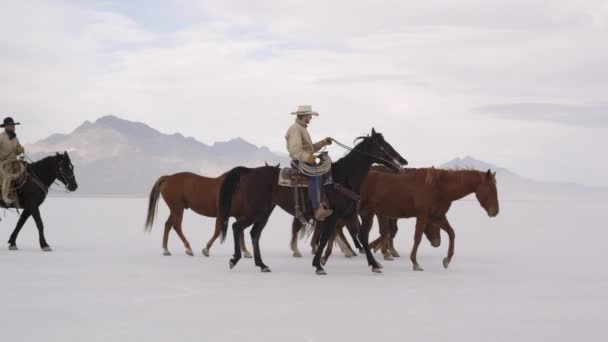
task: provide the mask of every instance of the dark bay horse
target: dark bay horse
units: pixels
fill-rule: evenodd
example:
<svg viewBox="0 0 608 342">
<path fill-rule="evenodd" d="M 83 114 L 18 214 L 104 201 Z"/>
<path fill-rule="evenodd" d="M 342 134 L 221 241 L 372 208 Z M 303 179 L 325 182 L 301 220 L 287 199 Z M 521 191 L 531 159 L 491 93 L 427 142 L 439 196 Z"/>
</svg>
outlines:
<svg viewBox="0 0 608 342">
<path fill-rule="evenodd" d="M 447 219 L 446 215 L 452 203 L 470 194 L 474 193 L 478 201 L 490 217 L 496 217 L 499 212 L 499 207 L 495 173 L 470 170 L 444 170 L 432 168 L 417 169 L 407 173 L 400 174 L 372 171 L 368 175 L 361 192 L 369 194 L 360 201 L 360 212 L 362 220 L 360 233 L 364 239 L 368 236 L 373 222 L 374 214 L 392 218 L 416 218 L 416 223 L 414 243 L 410 256 L 415 271 L 423 271 L 416 259 L 417 252 L 424 230 L 430 225 L 437 225 L 448 233 L 449 239 L 448 256 L 443 260 L 443 264 L 446 269 L 454 256 L 454 246 L 455 232 Z"/>
<path fill-rule="evenodd" d="M 182 225 L 184 210 L 189 209 L 200 215 L 214 218 L 218 217 L 218 200 L 220 187 L 226 177 L 225 173 L 218 177 L 206 177 L 188 172 L 183 172 L 167 176 L 162 176 L 155 183 L 150 193 L 147 217 L 145 227 L 145 231 L 151 231 L 155 219 L 158 201 L 160 194 L 171 211 L 166 221 L 162 243 L 163 255 L 171 255 L 167 245 L 170 231 L 172 227 L 183 243 L 187 254 L 192 256 L 193 252 L 188 241 L 182 231 Z M 209 251 L 215 240 L 219 237 L 221 230 L 221 221 L 216 218 L 215 232 L 202 251 L 205 256 L 209 256 Z M 240 196 L 237 191 L 234 197 L 234 204 L 231 210 L 232 215 L 238 215 L 241 207 Z M 246 258 L 251 258 L 250 254 L 246 247 L 244 239 L 242 239 L 240 247 Z"/>
<path fill-rule="evenodd" d="M 241 231 L 252 224 L 251 234 L 253 242 L 255 265 L 261 268 L 264 273 L 271 271 L 262 261 L 259 245 L 260 235 L 276 205 L 280 207 L 293 216 L 295 213 L 292 189 L 278 186 L 279 168 L 265 167 L 253 169 L 238 167 L 229 172 L 220 191 L 220 217 L 222 221 L 222 238 L 226 235 L 233 194 L 239 189 L 244 209 L 244 215 L 237 217 L 237 221 L 232 225 L 235 243 L 235 252 L 233 257 L 230 261 L 230 268 L 234 267 L 240 259 L 241 255 L 238 245 Z M 396 170 L 400 169 L 400 164 L 408 164 L 384 138 L 382 134 L 372 129 L 371 135 L 360 138 L 360 142 L 344 157 L 334 163 L 331 170 L 334 184 L 325 187 L 325 192 L 333 212 L 324 222 L 319 247 L 313 261 L 313 265 L 316 269 L 316 273 L 320 275 L 326 274 L 321 264 L 321 254 L 330 237 L 331 233 L 339 219 L 347 220 L 355 216 L 357 211 L 357 198 L 363 181 L 373 163 L 379 163 Z M 369 248 L 367 240 L 363 239 L 362 244 L 373 272 L 381 272 L 379 266 Z M 307 208 L 306 218 L 312 218 L 313 214 L 311 209 Z M 336 189 L 337 184 L 345 189 Z M 241 175 L 247 175 L 246 179 L 241 179 Z"/>
<path fill-rule="evenodd" d="M 40 246 L 43 251 L 52 251 L 44 235 L 44 226 L 39 208 L 45 200 L 50 187 L 57 180 L 64 184 L 67 190 L 73 192 L 78 188 L 74 173 L 74 168 L 67 151 L 62 154 L 57 153 L 55 156 L 50 156 L 36 162 L 26 165 L 26 172 L 24 181 L 21 186 L 17 189 L 17 195 L 19 206 L 23 210 L 14 230 L 11 235 L 8 242 L 10 250 L 18 250 L 16 242 L 19 233 L 30 216 L 34 218 L 39 234 L 39 240 Z M 7 206 L 1 201 L 0 206 L 7 209 Z"/>
</svg>

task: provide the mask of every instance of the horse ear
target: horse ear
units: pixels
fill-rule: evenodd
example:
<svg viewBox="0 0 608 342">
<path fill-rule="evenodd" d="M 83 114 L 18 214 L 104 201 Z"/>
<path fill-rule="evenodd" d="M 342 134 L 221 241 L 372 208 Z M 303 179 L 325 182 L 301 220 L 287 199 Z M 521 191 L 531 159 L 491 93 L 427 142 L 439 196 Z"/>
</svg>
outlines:
<svg viewBox="0 0 608 342">
<path fill-rule="evenodd" d="M 59 152 L 56 152 L 56 156 L 59 157 L 60 156 Z"/>
<path fill-rule="evenodd" d="M 488 177 L 492 177 L 492 173 L 491 169 L 488 169 L 486 173 L 486 174 Z"/>
<path fill-rule="evenodd" d="M 372 136 L 377 134 L 374 127 L 373 129 L 372 127 Z"/>
</svg>

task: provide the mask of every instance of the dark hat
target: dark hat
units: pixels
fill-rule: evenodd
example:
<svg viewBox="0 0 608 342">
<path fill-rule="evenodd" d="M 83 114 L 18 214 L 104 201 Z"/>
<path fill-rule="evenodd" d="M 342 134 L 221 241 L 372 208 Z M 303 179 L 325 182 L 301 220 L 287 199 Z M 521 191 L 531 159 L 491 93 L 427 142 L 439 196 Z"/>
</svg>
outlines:
<svg viewBox="0 0 608 342">
<path fill-rule="evenodd" d="M 15 123 L 12 117 L 6 117 L 3 122 L 3 124 L 0 124 L 0 128 L 3 128 L 10 125 L 20 125 L 20 123 Z"/>
</svg>

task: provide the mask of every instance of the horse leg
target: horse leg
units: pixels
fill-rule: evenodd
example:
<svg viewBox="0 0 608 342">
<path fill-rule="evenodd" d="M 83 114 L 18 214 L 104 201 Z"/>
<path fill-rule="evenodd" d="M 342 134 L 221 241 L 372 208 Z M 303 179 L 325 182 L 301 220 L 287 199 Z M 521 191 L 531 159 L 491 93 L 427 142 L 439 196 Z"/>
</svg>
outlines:
<svg viewBox="0 0 608 342">
<path fill-rule="evenodd" d="M 398 231 L 397 219 L 392 219 L 391 222 L 391 233 L 389 241 L 389 248 L 390 252 L 393 257 L 400 257 L 399 253 L 396 250 L 394 246 L 394 240 Z"/>
<path fill-rule="evenodd" d="M 291 249 L 293 253 L 293 257 L 298 257 L 298 258 L 302 257 L 302 255 L 299 250 L 298 247 L 298 243 L 297 241 L 299 232 L 302 228 L 302 224 L 298 219 L 294 217 L 293 219 L 292 226 L 292 236 L 290 244 Z"/>
<path fill-rule="evenodd" d="M 232 226 L 233 230 L 234 244 L 234 254 L 232 258 L 229 263 L 230 269 L 234 268 L 238 262 L 241 258 L 241 251 L 240 244 L 241 232 L 247 227 L 254 223 L 250 220 L 244 221 L 246 220 L 237 220 Z"/>
<path fill-rule="evenodd" d="M 320 223 L 317 221 L 315 224 L 313 236 L 312 236 L 310 244 L 311 248 L 311 254 L 316 255 L 318 248 L 322 231 L 320 227 Z"/>
<path fill-rule="evenodd" d="M 447 269 L 451 261 L 454 254 L 455 242 L 455 232 L 453 228 L 449 222 L 446 216 L 444 216 L 438 223 L 443 230 L 449 235 L 449 244 L 448 253 L 447 257 L 443 259 L 443 266 Z"/>
<path fill-rule="evenodd" d="M 358 217 L 355 215 L 354 219 L 352 219 L 348 220 L 346 226 L 349 233 L 354 243 L 354 247 L 361 253 L 364 253 L 363 248 L 360 243 L 358 236 L 357 226 L 358 224 Z M 351 247 L 351 250 L 353 250 L 353 256 L 357 255 Z"/>
<path fill-rule="evenodd" d="M 336 222 L 335 214 L 331 214 L 324 222 L 317 223 L 317 226 L 320 231 L 320 242 L 315 254 L 312 264 L 316 269 L 316 275 L 327 275 L 321 264 L 321 259 L 323 251 L 329 239 L 331 234 L 334 229 Z"/>
<path fill-rule="evenodd" d="M 171 212 L 165 224 L 163 236 L 162 247 L 164 256 L 170 256 L 171 254 L 167 247 L 168 243 L 168 239 L 170 231 L 173 225 L 174 215 L 175 217 L 174 211 L 175 210 L 171 209 Z"/>
<path fill-rule="evenodd" d="M 186 254 L 190 256 L 194 256 L 189 243 L 182 231 L 183 213 L 183 209 L 182 209 L 178 211 L 177 215 L 175 215 L 173 229 L 174 229 L 184 245 Z"/>
<path fill-rule="evenodd" d="M 30 211 L 24 210 L 21 215 L 17 223 L 15 228 L 10 237 L 8 242 L 9 244 L 9 250 L 18 250 L 18 248 L 16 244 L 16 240 L 20 231 L 24 225 L 25 223 L 31 215 Z"/>
<path fill-rule="evenodd" d="M 334 227 L 331 232 L 330 237 L 328 241 L 327 248 L 326 248 L 324 257 L 321 258 L 321 263 L 324 267 L 326 265 L 327 261 L 331 255 L 333 251 L 333 247 L 335 240 L 337 227 Z"/>
<path fill-rule="evenodd" d="M 372 267 L 372 272 L 377 273 L 381 273 L 381 267 L 379 263 L 375 259 L 370 249 L 368 241 L 369 237 L 369 233 L 373 224 L 374 213 L 361 213 L 362 222 L 359 231 L 359 236 L 365 252 L 368 261 L 368 265 Z"/>
<path fill-rule="evenodd" d="M 217 238 L 220 236 L 221 232 L 221 226 L 222 224 L 220 219 L 216 219 L 215 229 L 214 233 L 212 237 L 207 243 L 205 248 L 203 248 L 202 252 L 204 256 L 209 257 L 210 252 L 209 254 L 210 249 Z"/>
<path fill-rule="evenodd" d="M 252 258 L 252 256 L 250 252 L 248 251 L 246 246 L 244 234 L 244 229 L 242 232 L 241 230 L 240 243 L 240 247 L 244 258 Z"/>
<path fill-rule="evenodd" d="M 394 260 L 389 250 L 389 243 L 391 227 L 391 220 L 390 218 L 378 215 L 377 218 L 378 218 L 380 235 L 379 241 L 377 247 L 381 249 L 385 261 L 386 260 Z"/>
<path fill-rule="evenodd" d="M 420 266 L 417 261 L 417 251 L 421 241 L 424 231 L 428 224 L 426 220 L 419 216 L 417 219 L 415 231 L 414 244 L 410 256 L 413 266 L 414 271 L 424 271 Z"/>
<path fill-rule="evenodd" d="M 51 247 L 49 246 L 45 238 L 44 233 L 44 226 L 39 209 L 38 207 L 34 207 L 31 213 L 33 218 L 34 218 L 37 228 L 39 232 L 39 238 L 40 246 L 42 250 L 48 252 L 48 251 L 52 251 Z"/>
<path fill-rule="evenodd" d="M 338 229 L 337 233 L 338 235 L 336 240 L 339 247 L 347 258 L 349 258 L 357 255 L 348 241 L 343 231 L 343 227 L 342 227 Z"/>
<path fill-rule="evenodd" d="M 256 266 L 260 267 L 261 271 L 265 273 L 271 272 L 270 268 L 264 264 L 261 257 L 261 253 L 259 245 L 259 241 L 263 230 L 267 223 L 269 215 L 262 221 L 256 222 L 253 226 L 250 233 L 252 240 L 254 252 L 254 260 Z"/>
</svg>

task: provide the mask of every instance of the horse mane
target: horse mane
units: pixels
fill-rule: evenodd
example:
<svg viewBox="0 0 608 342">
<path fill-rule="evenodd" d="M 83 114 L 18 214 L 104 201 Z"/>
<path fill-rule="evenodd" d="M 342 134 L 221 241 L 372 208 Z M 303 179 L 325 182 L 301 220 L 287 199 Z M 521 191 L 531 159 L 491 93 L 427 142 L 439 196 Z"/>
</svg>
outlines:
<svg viewBox="0 0 608 342">
<path fill-rule="evenodd" d="M 471 168 L 456 168 L 438 169 L 434 167 L 419 169 L 425 172 L 425 183 L 431 185 L 439 181 L 439 179 L 443 176 L 449 175 L 458 176 L 461 182 L 464 181 L 463 176 L 468 173 L 474 173 L 484 176 L 485 172 Z M 496 185 L 496 178 L 492 175 L 492 182 Z M 485 177 L 481 178 L 485 181 Z"/>
</svg>

